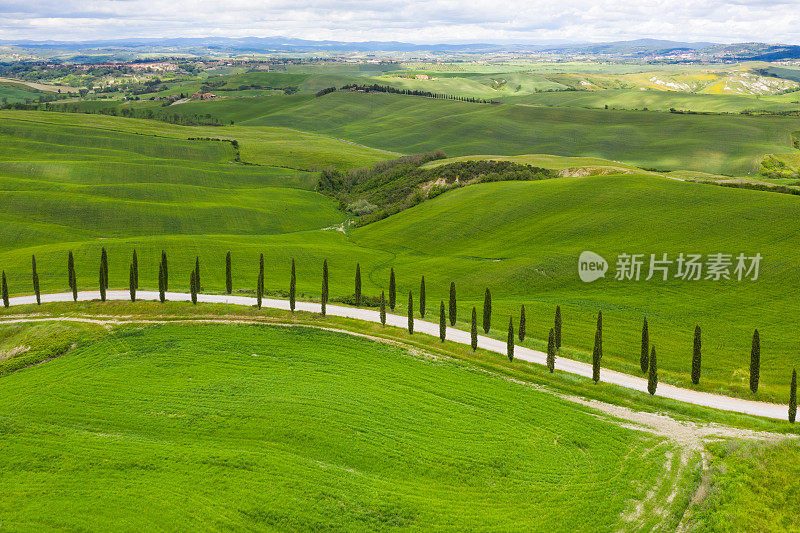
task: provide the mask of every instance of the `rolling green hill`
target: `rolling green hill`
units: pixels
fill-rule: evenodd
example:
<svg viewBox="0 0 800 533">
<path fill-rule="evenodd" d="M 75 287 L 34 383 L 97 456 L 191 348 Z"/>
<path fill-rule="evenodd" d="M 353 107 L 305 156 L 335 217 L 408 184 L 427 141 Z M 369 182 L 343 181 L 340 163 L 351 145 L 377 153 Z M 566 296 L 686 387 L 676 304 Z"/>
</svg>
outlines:
<svg viewBox="0 0 800 533">
<path fill-rule="evenodd" d="M 674 444 L 628 428 L 553 396 L 454 361 L 436 360 L 396 347 L 334 333 L 298 328 L 165 325 L 121 328 L 109 333 L 97 328 L 83 333 L 72 351 L 52 361 L 4 377 L 0 393 L 1 445 L 4 451 L 0 516 L 4 527 L 15 529 L 149 529 L 161 527 L 212 529 L 317 529 L 449 528 L 456 521 L 466 529 L 524 529 L 533 522 L 551 524 L 554 531 L 605 530 L 624 524 L 628 528 L 674 528 L 687 503 L 689 487 Z M 10 326 L 20 336 L 46 333 L 39 324 L 26 332 L 26 326 Z M 677 497 L 665 503 L 674 486 Z M 643 512 L 634 512 L 641 500 Z"/>
<path fill-rule="evenodd" d="M 20 83 L 6 82 L 0 82 L 0 104 L 8 104 L 20 102 L 24 103 L 30 100 L 36 101 L 39 96 L 43 94 L 42 92 Z"/>
<path fill-rule="evenodd" d="M 184 291 L 195 257 L 201 257 L 204 291 L 222 291 L 224 253 L 233 251 L 235 290 L 253 291 L 259 253 L 266 254 L 266 290 L 275 295 L 287 290 L 289 260 L 297 259 L 299 294 L 313 298 L 319 296 L 319 269 L 324 258 L 331 264 L 331 297 L 344 298 L 352 294 L 354 265 L 361 263 L 367 295 L 386 288 L 389 267 L 395 266 L 401 291 L 418 290 L 419 276 L 427 275 L 431 303 L 442 297 L 450 281 L 458 282 L 463 328 L 472 303 L 481 303 L 484 287 L 493 289 L 497 317 L 517 316 L 520 304 L 526 304 L 533 346 L 541 347 L 557 304 L 565 311 L 565 344 L 580 358 L 588 358 L 597 309 L 604 309 L 607 327 L 605 365 L 636 373 L 640 322 L 647 315 L 659 350 L 664 378 L 686 386 L 693 325 L 701 324 L 708 344 L 702 387 L 745 396 L 750 334 L 758 327 L 763 339 L 762 395 L 784 402 L 791 366 L 800 364 L 790 316 L 798 306 L 787 289 L 798 279 L 793 245 L 800 208 L 793 196 L 728 189 L 637 174 L 554 179 L 539 183 L 495 183 L 456 189 L 390 218 L 349 233 L 334 230 L 345 220 L 334 201 L 309 190 L 317 175 L 291 169 L 239 164 L 231 142 L 187 139 L 209 135 L 238 139 L 242 160 L 279 157 L 303 167 L 310 158 L 322 163 L 330 152 L 342 163 L 392 155 L 322 136 L 266 127 L 182 127 L 163 123 L 97 115 L 5 111 L 0 149 L 0 181 L 6 201 L 0 205 L 0 266 L 7 274 L 12 295 L 30 293 L 30 256 L 36 254 L 43 291 L 64 291 L 67 250 L 75 253 L 80 288 L 96 287 L 99 247 L 107 247 L 111 260 L 111 285 L 126 287 L 130 254 L 137 248 L 143 287 L 155 287 L 160 250 L 167 250 L 173 270 L 173 287 Z M 614 256 L 620 253 L 761 253 L 764 259 L 760 280 L 749 283 L 677 282 L 627 284 L 606 279 L 586 286 L 575 275 L 577 257 L 583 249 Z M 604 163 L 594 158 L 574 159 L 535 155 L 509 159 L 559 169 Z M 499 109 L 492 106 L 462 104 L 471 109 Z M 293 158 L 292 145 L 306 157 Z M 387 95 L 332 95 L 349 98 Z"/>
<path fill-rule="evenodd" d="M 624 175 L 483 184 L 453 190 L 392 217 L 346 234 L 338 231 L 295 231 L 304 219 L 319 226 L 341 220 L 330 202 L 317 195 L 318 208 L 302 218 L 291 209 L 279 220 L 255 212 L 247 227 L 226 196 L 216 215 L 197 221 L 200 207 L 178 205 L 161 215 L 146 204 L 134 204 L 131 212 L 120 210 L 121 217 L 141 217 L 112 229 L 113 222 L 71 215 L 72 204 L 60 208 L 62 213 L 43 214 L 32 207 L 23 213 L 18 205 L 4 207 L 6 249 L 0 253 L 0 267 L 6 271 L 12 294 L 30 294 L 30 255 L 36 253 L 43 291 L 66 291 L 66 251 L 75 251 L 79 287 L 96 288 L 100 246 L 109 249 L 111 286 L 126 287 L 131 249 L 139 251 L 141 287 L 157 287 L 157 264 L 162 249 L 168 252 L 173 290 L 187 290 L 189 272 L 197 255 L 201 258 L 203 291 L 220 292 L 224 289 L 224 254 L 232 250 L 234 265 L 234 290 L 253 293 L 259 252 L 266 254 L 266 290 L 272 294 L 286 294 L 291 258 L 297 261 L 299 296 L 318 298 L 322 260 L 330 261 L 332 299 L 352 295 L 355 264 L 361 263 L 365 294 L 374 296 L 387 288 L 390 266 L 397 271 L 399 294 L 418 290 L 420 275 L 427 276 L 429 308 L 446 296 L 450 280 L 458 284 L 460 326 L 465 329 L 472 305 L 481 306 L 485 287 L 493 289 L 496 335 L 502 336 L 509 315 L 517 317 L 521 303 L 526 305 L 530 346 L 542 348 L 556 305 L 563 306 L 565 347 L 571 356 L 587 361 L 592 347 L 595 317 L 600 308 L 604 313 L 605 366 L 638 373 L 640 321 L 647 315 L 653 341 L 658 347 L 662 380 L 688 386 L 693 325 L 703 327 L 705 352 L 702 389 L 747 395 L 750 338 L 755 327 L 762 333 L 761 398 L 785 402 L 791 366 L 800 366 L 800 348 L 790 316 L 800 310 L 790 288 L 798 282 L 797 250 L 793 249 L 800 211 L 795 196 L 725 188 L 628 173 Z M 597 251 L 612 263 L 619 253 L 661 254 L 762 253 L 763 260 L 758 281 L 654 281 L 624 282 L 608 279 L 585 285 L 577 277 L 577 258 L 583 250 Z M 265 191 L 262 209 L 280 210 L 283 200 Z M 152 234 L 150 224 L 164 225 L 159 215 L 175 221 L 160 234 Z M 262 226 L 277 223 L 270 236 Z M 103 216 L 116 212 L 114 203 Z M 56 226 L 59 217 L 69 223 Z"/>
<path fill-rule="evenodd" d="M 421 275 L 426 280 L 426 319 L 434 323 L 454 281 L 457 295 L 457 327 L 468 331 L 473 306 L 480 317 L 486 288 L 493 294 L 491 336 L 505 341 L 509 318 L 517 328 L 524 304 L 528 335 L 519 344 L 543 351 L 557 305 L 563 315 L 562 356 L 591 362 L 597 312 L 603 312 L 603 367 L 638 376 L 642 319 L 647 318 L 658 361 L 660 383 L 786 404 L 792 368 L 800 367 L 800 340 L 794 318 L 800 314 L 800 200 L 795 196 L 688 182 L 681 178 L 755 174 L 761 165 L 795 175 L 800 118 L 663 113 L 670 107 L 736 113 L 753 103 L 777 112 L 798 107 L 789 94 L 766 98 L 623 90 L 528 93 L 578 83 L 589 69 L 598 83 L 613 74 L 650 80 L 649 65 L 543 65 L 525 71 L 517 64 L 427 64 L 436 80 L 409 80 L 414 65 L 289 65 L 279 73 L 223 67 L 222 88 L 299 86 L 300 95 L 264 94 L 266 88 L 226 92 L 233 97 L 163 106 L 159 101 L 76 101 L 76 109 L 94 113 L 154 109 L 212 118 L 219 126 L 187 126 L 101 114 L 0 110 L 0 264 L 12 296 L 32 294 L 31 257 L 35 256 L 42 293 L 68 291 L 67 256 L 74 252 L 78 290 L 97 290 L 101 248 L 108 250 L 110 289 L 127 288 L 132 252 L 137 251 L 140 289 L 156 289 L 162 250 L 168 255 L 170 291 L 189 291 L 189 274 L 199 262 L 201 292 L 222 294 L 225 290 L 225 253 L 231 252 L 233 294 L 255 294 L 259 255 L 264 254 L 266 296 L 286 297 L 295 260 L 298 299 L 319 300 L 323 260 L 330 266 L 330 301 L 351 303 L 358 264 L 368 307 L 389 287 L 390 269 L 396 274 L 397 305 L 389 311 L 404 316 L 409 291 L 419 307 Z M 773 444 L 796 426 L 694 406 L 586 379 L 425 335 L 344 318 L 213 304 L 95 301 L 0 308 L 0 491 L 0 527 L 15 530 L 113 529 L 278 530 L 450 529 L 588 531 L 765 530 L 797 528 L 798 443 Z M 758 280 L 646 280 L 650 254 L 761 254 Z M 310 92 L 356 79 L 459 92 L 527 95 L 488 105 L 377 93 L 338 92 L 315 98 Z M 578 277 L 578 257 L 588 249 L 609 260 L 607 277 L 586 284 Z M 364 201 L 403 211 L 368 224 L 351 220 L 345 206 Z M 614 280 L 615 259 L 622 253 L 643 255 L 641 281 Z M 761 387 L 755 396 L 748 388 L 751 339 L 755 327 L 761 334 Z M 700 386 L 690 382 L 694 325 L 702 327 L 703 363 Z M 726 434 L 706 433 L 708 422 L 730 425 Z M 697 75 L 676 68 L 675 80 Z M 778 432 L 772 435 L 746 433 L 745 428 Z"/>
<path fill-rule="evenodd" d="M 800 118 L 682 115 L 664 113 L 586 109 L 563 107 L 535 107 L 463 103 L 380 93 L 343 93 L 339 92 L 310 100 L 285 111 L 261 110 L 254 104 L 251 111 L 252 118 L 240 123 L 255 126 L 282 126 L 323 133 L 377 147 L 406 153 L 421 152 L 441 149 L 451 156 L 490 153 L 501 155 L 540 153 L 568 156 L 589 156 L 621 161 L 638 166 L 672 170 L 686 169 L 736 175 L 755 174 L 763 154 L 786 152 L 791 145 L 791 132 L 800 129 Z M 208 113 L 216 113 L 212 101 L 207 107 Z"/>
<path fill-rule="evenodd" d="M 216 233 L 254 235 L 322 228 L 343 221 L 333 202 L 310 191 L 316 181 L 315 174 L 280 167 L 247 165 L 236 162 L 236 148 L 232 143 L 212 140 L 189 140 L 94 126 L 90 127 L 87 120 L 59 124 L 7 118 L 0 125 L 0 188 L 4 189 L 0 212 L 3 238 L 0 249 L 13 250 L 23 246 L 112 237 Z M 142 121 L 129 121 L 127 126 L 142 125 Z"/>
<path fill-rule="evenodd" d="M 563 106 L 601 109 L 607 106 L 612 109 L 647 109 L 657 111 L 668 111 L 672 109 L 712 113 L 740 113 L 744 111 L 759 111 L 780 112 L 800 110 L 800 104 L 776 97 L 769 96 L 760 98 L 745 96 L 703 94 L 667 91 L 631 89 L 613 89 L 598 91 L 576 91 L 544 92 L 522 97 L 506 98 L 505 102 L 511 104 L 522 104 L 548 106 Z M 795 94 L 794 101 L 799 97 Z"/>
<path fill-rule="evenodd" d="M 292 129 L 269 127 L 201 126 L 184 126 L 157 121 L 93 114 L 32 111 L 0 111 L 0 118 L 12 128 L 23 123 L 38 124 L 40 129 L 49 131 L 37 135 L 51 136 L 69 139 L 70 135 L 61 128 L 89 128 L 98 132 L 102 138 L 119 134 L 129 134 L 127 144 L 133 150 L 143 150 L 138 145 L 153 146 L 149 155 L 171 157 L 171 153 L 165 151 L 174 149 L 172 142 L 158 148 L 159 138 L 175 139 L 181 141 L 210 138 L 217 139 L 238 140 L 242 162 L 271 167 L 281 167 L 300 170 L 317 170 L 322 167 L 345 169 L 369 165 L 395 157 L 397 154 L 320 134 L 303 132 Z M 86 141 L 79 134 L 78 138 L 66 141 L 83 146 L 93 146 L 94 141 Z M 45 150 L 62 150 L 71 156 L 76 151 L 70 148 L 59 148 L 58 142 L 55 147 L 46 145 Z M 28 160 L 36 156 L 36 147 L 31 152 L 17 152 Z M 312 187 L 316 178 L 306 174 L 305 187 Z M 227 149 L 231 158 L 236 155 L 228 148 L 220 147 L 218 154 Z M 32 134 L 23 132 L 19 137 L 24 138 Z M 201 146 L 197 142 L 190 146 Z"/>
</svg>

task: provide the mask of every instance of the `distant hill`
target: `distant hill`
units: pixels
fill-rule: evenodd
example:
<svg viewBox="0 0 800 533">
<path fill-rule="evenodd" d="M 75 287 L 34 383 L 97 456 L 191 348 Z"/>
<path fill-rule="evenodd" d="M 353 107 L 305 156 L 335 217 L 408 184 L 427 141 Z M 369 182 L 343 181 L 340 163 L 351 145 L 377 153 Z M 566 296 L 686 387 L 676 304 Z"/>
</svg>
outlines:
<svg viewBox="0 0 800 533">
<path fill-rule="evenodd" d="M 285 53 L 344 52 L 413 52 L 478 54 L 508 52 L 571 56 L 578 55 L 608 59 L 640 59 L 674 61 L 709 61 L 758 60 L 773 61 L 800 57 L 800 46 L 794 45 L 759 43 L 722 44 L 707 42 L 686 42 L 652 39 L 595 43 L 572 43 L 558 44 L 536 43 L 410 43 L 395 41 L 372 41 L 354 42 L 325 40 L 317 41 L 277 36 L 233 38 L 210 37 L 202 38 L 157 38 L 81 41 L 0 41 L 0 46 L 10 46 L 25 50 L 35 56 L 65 55 L 82 60 L 89 58 L 127 57 L 142 53 L 189 53 L 201 56 L 246 53 L 263 53 L 280 52 Z"/>
</svg>

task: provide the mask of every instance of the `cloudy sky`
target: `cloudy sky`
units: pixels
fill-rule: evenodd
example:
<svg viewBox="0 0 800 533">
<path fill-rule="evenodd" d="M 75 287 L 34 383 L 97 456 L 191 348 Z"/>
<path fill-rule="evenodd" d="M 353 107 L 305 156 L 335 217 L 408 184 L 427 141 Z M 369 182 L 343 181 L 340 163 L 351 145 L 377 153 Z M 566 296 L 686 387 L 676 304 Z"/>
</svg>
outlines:
<svg viewBox="0 0 800 533">
<path fill-rule="evenodd" d="M 729 42 L 758 41 L 800 44 L 800 0 L 508 0 L 497 2 L 485 0 L 337 0 L 109 0 L 0 0 L 0 40 L 91 40 L 135 37 L 284 36 L 316 40 L 329 39 L 346 41 L 391 40 L 419 43 L 450 42 L 572 42 L 625 40 L 646 37 L 675 40 Z"/>
</svg>

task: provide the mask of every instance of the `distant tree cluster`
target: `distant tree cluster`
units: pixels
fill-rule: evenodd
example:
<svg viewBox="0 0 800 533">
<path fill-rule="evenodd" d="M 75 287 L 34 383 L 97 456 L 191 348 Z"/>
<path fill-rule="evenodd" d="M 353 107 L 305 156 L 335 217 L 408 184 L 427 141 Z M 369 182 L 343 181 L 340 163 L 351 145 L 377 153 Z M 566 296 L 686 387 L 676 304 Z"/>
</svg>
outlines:
<svg viewBox="0 0 800 533">
<path fill-rule="evenodd" d="M 333 93 L 337 90 L 336 87 L 327 87 L 317 92 L 315 96 L 317 97 L 321 97 L 327 94 Z"/>
<path fill-rule="evenodd" d="M 82 103 L 34 104 L 11 103 L 1 107 L 2 109 L 51 111 L 72 113 L 95 114 L 162 121 L 173 124 L 191 126 L 196 125 L 221 126 L 223 122 L 209 114 L 186 114 L 170 112 L 161 109 L 126 107 L 114 105 L 94 106 L 82 105 Z"/>
<path fill-rule="evenodd" d="M 530 181 L 555 178 L 559 173 L 531 165 L 499 160 L 460 161 L 423 169 L 425 163 L 446 157 L 443 151 L 435 151 L 378 163 L 373 166 L 344 172 L 331 168 L 321 171 L 316 190 L 339 199 L 340 208 L 360 217 L 356 225 L 364 225 L 386 217 L 457 187 L 468 184 L 499 181 Z"/>
<path fill-rule="evenodd" d="M 340 90 L 345 91 L 374 92 L 378 92 L 405 95 L 419 96 L 429 98 L 451 100 L 464 102 L 488 104 L 487 103 L 497 104 L 501 102 L 470 97 L 451 95 L 412 89 L 400 89 L 390 86 L 385 86 L 376 84 L 366 85 L 351 84 L 343 86 Z M 324 96 L 318 93 L 317 96 Z M 328 90 L 329 88 L 325 91 L 332 92 Z"/>
</svg>

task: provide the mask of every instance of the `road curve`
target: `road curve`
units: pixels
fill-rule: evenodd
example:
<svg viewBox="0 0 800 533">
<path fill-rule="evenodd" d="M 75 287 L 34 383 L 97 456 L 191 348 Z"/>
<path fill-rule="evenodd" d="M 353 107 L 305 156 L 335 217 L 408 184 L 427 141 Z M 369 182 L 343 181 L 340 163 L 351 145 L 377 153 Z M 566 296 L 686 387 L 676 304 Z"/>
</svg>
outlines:
<svg viewBox="0 0 800 533">
<path fill-rule="evenodd" d="M 682 388 L 660 382 L 655 395 L 686 403 L 722 410 L 780 420 L 788 420 L 788 405 L 760 402 Z M 600 372 L 601 381 L 641 392 L 647 393 L 647 379 L 603 368 Z M 380 322 L 379 312 L 374 310 L 333 305 L 326 306 L 327 315 L 356 319 L 376 323 Z M 198 294 L 197 298 L 199 302 L 252 306 L 256 306 L 256 298 L 243 296 Z M 561 357 L 556 357 L 555 369 L 589 378 L 593 377 L 590 364 Z M 546 353 L 515 345 L 514 358 L 546 366 Z M 506 356 L 506 342 L 479 335 L 478 347 Z M 414 332 L 439 337 L 439 324 L 414 318 Z M 446 336 L 448 340 L 467 345 L 471 342 L 470 333 L 447 326 Z M 41 294 L 41 303 L 73 301 L 72 293 Z M 284 310 L 289 310 L 289 300 L 263 298 L 262 307 Z M 407 317 L 386 313 L 386 325 L 407 328 Z M 320 313 L 320 303 L 297 301 L 295 310 Z M 107 300 L 130 300 L 129 290 L 109 290 L 107 294 Z M 10 297 L 10 306 L 36 304 L 35 296 Z M 166 299 L 170 301 L 191 301 L 190 293 L 166 292 Z M 78 293 L 78 301 L 100 300 L 99 291 L 82 291 Z M 137 300 L 158 300 L 159 294 L 155 291 L 137 291 Z"/>
</svg>

